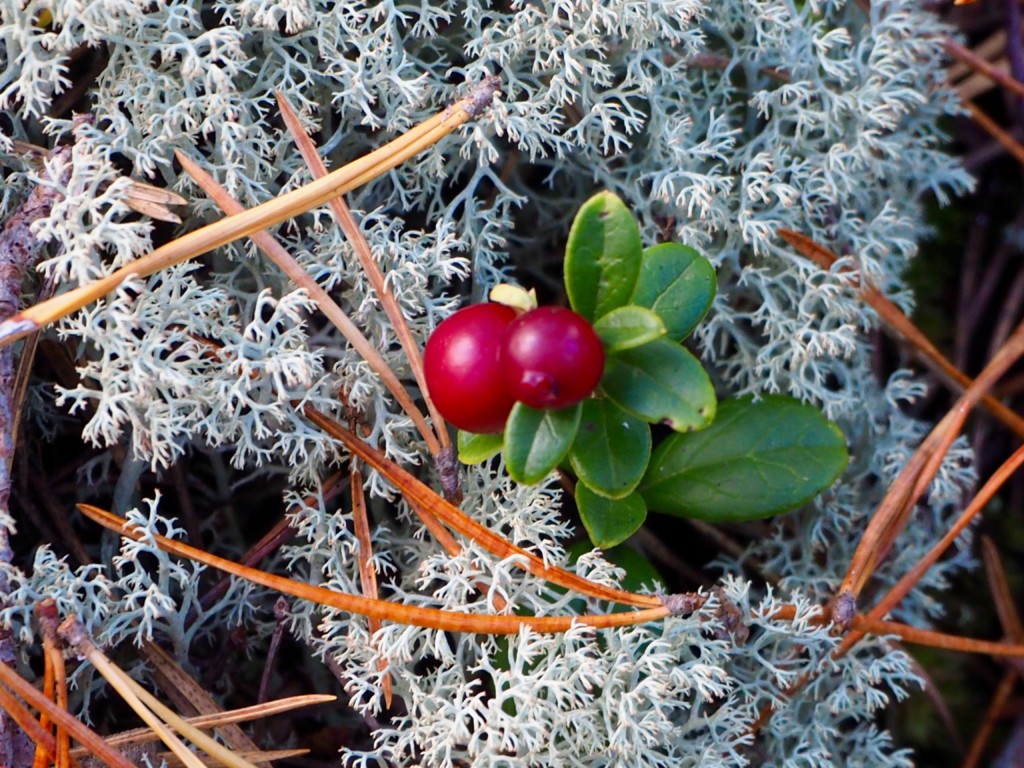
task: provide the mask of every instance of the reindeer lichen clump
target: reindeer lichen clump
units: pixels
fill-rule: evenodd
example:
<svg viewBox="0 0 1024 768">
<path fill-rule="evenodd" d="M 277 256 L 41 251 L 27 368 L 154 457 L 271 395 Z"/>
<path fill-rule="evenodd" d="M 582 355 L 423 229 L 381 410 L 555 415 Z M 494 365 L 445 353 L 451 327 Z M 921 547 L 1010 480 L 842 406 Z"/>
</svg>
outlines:
<svg viewBox="0 0 1024 768">
<path fill-rule="evenodd" d="M 512 259 L 561 247 L 575 208 L 599 186 L 625 199 L 650 243 L 660 237 L 695 246 L 715 263 L 720 287 L 709 318 L 697 331 L 697 350 L 723 392 L 785 392 L 814 404 L 842 426 L 854 460 L 832 493 L 774 527 L 740 557 L 719 560 L 725 574 L 697 612 L 637 626 L 545 634 L 526 629 L 504 638 L 385 623 L 372 637 L 365 618 L 296 600 L 288 627 L 314 653 L 345 669 L 354 706 L 378 713 L 392 688 L 409 709 L 374 732 L 374 748 L 345 755 L 351 764 L 498 765 L 910 765 L 910 756 L 875 726 L 875 713 L 919 683 L 906 654 L 872 638 L 832 661 L 839 640 L 821 623 L 821 606 L 836 593 L 867 517 L 927 429 L 899 408 L 922 393 L 925 383 L 904 370 L 879 384 L 870 367 L 872 315 L 865 311 L 850 272 L 822 272 L 775 236 L 781 226 L 827 244 L 900 306 L 911 306 L 901 275 L 925 232 L 920 198 L 961 192 L 970 180 L 942 150 L 937 121 L 957 108 L 942 82 L 942 26 L 915 1 L 856 2 L 595 2 L 367 4 L 222 0 L 205 12 L 186 0 L 151 3 L 0 0 L 0 148 L 75 138 L 63 200 L 34 230 L 52 253 L 39 270 L 62 280 L 90 281 L 152 249 L 150 225 L 127 212 L 120 164 L 194 198 L 182 215 L 187 232 L 221 215 L 172 163 L 176 148 L 200 163 L 247 208 L 309 182 L 306 164 L 280 132 L 273 93 L 284 92 L 335 167 L 362 156 L 454 101 L 460 86 L 500 72 L 503 96 L 459 133 L 347 195 L 389 286 L 419 343 L 462 302 L 451 283 L 471 276 L 476 299 L 504 277 Z M 59 324 L 62 342 L 82 348 L 77 385 L 32 384 L 26 418 L 35 430 L 68 430 L 68 413 L 83 413 L 85 439 L 104 451 L 80 470 L 104 505 L 116 487 L 115 510 L 172 538 L 182 533 L 171 505 L 132 500 L 135 480 L 146 467 L 165 472 L 185 454 L 207 454 L 219 483 L 284 482 L 296 539 L 267 567 L 356 596 L 361 588 L 353 518 L 318 485 L 348 454 L 294 402 L 344 421 L 358 413 L 360 437 L 402 465 L 423 463 L 428 454 L 412 420 L 338 331 L 314 318 L 312 301 L 246 239 L 221 247 L 202 270 L 185 264 L 139 279 Z M 200 602 L 198 570 L 142 540 L 125 542 L 108 564 L 72 568 L 43 546 L 29 567 L 3 566 L 12 588 L 2 619 L 28 644 L 34 636 L 29 607 L 48 596 L 105 645 L 157 637 L 183 658 L 193 643 L 243 621 L 253 643 L 270 634 L 271 593 L 235 581 L 213 606 Z M 455 555 L 436 545 L 389 483 L 368 471 L 367 492 L 395 502 L 371 536 L 374 567 L 396 602 L 460 613 L 580 614 L 580 599 L 465 540 Z M 392 369 L 412 378 L 392 322 L 349 241 L 320 208 L 274 232 L 285 248 L 345 309 Z M 501 464 L 465 470 L 463 510 L 548 564 L 565 565 L 568 531 L 555 478 L 532 488 L 511 482 Z M 892 585 L 940 535 L 974 477 L 968 448 L 958 444 L 932 483 L 920 525 L 909 526 L 875 574 L 881 587 Z M 82 46 L 95 52 L 103 71 L 87 84 L 93 125 L 43 117 L 70 85 L 65 63 Z M 925 623 L 942 609 L 925 593 L 971 562 L 963 547 L 934 568 L 893 614 L 909 624 Z M 9 174 L 0 197 L 0 220 L 10 215 L 31 188 L 58 175 L 28 170 Z M 574 565 L 588 579 L 614 587 L 622 572 L 593 552 Z M 193 493 L 212 504 L 219 491 L 196 479 Z M 240 540 L 228 533 L 221 554 L 239 555 Z M 740 577 L 745 562 L 773 580 Z M 813 682 L 790 699 L 781 694 L 809 677 Z M 81 669 L 84 706 L 95 692 Z M 607 606 L 590 598 L 582 612 L 601 612 Z"/>
</svg>

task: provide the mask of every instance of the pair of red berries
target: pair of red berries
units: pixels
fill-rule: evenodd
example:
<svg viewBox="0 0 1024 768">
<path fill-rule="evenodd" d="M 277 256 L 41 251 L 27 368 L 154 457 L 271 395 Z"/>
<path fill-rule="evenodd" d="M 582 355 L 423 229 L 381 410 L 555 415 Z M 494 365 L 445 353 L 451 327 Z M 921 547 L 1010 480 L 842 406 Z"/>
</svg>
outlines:
<svg viewBox="0 0 1024 768">
<path fill-rule="evenodd" d="M 589 322 L 571 310 L 557 307 L 540 307 L 521 314 L 504 304 L 488 303 L 463 308 L 442 322 L 428 340 L 424 356 L 425 379 L 432 401 L 444 418 L 465 432 L 500 433 L 514 404 L 518 401 L 537 409 L 556 409 L 575 404 L 589 395 L 601 380 L 604 364 L 604 347 Z"/>
</svg>

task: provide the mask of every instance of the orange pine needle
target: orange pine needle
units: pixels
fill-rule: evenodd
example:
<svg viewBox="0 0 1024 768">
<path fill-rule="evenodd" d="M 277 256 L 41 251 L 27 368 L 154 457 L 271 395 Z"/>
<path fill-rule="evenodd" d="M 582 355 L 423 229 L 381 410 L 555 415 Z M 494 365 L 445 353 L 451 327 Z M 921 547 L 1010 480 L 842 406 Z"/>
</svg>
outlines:
<svg viewBox="0 0 1024 768">
<path fill-rule="evenodd" d="M 135 768 L 122 754 L 109 747 L 102 738 L 79 721 L 66 710 L 57 706 L 5 664 L 0 664 L 0 683 L 7 686 L 23 699 L 40 712 L 46 712 L 51 721 L 63 728 L 77 741 L 88 749 L 91 754 L 112 768 Z M 48 739 L 53 738 L 39 727 L 34 718 L 28 717 L 32 724 L 28 727 L 22 726 L 28 733 L 33 725 Z M 8 692 L 0 687 L 0 698 L 10 701 Z M 20 707 L 20 703 L 14 700 L 15 704 Z M 8 705 L 2 704 L 6 710 Z"/>
<path fill-rule="evenodd" d="M 957 538 L 986 506 L 996 493 L 1024 462 L 1024 445 L 1002 464 L 983 486 L 943 537 L 917 562 L 913 568 L 898 581 L 867 615 L 870 619 L 882 619 L 903 599 Z M 837 655 L 843 655 L 859 641 L 862 635 L 856 632 L 850 632 L 837 650 Z"/>
<path fill-rule="evenodd" d="M 414 508 L 429 512 L 424 521 L 431 516 L 438 518 L 461 534 L 475 541 L 500 558 L 519 557 L 524 569 L 537 576 L 559 585 L 599 599 L 641 607 L 654 608 L 662 604 L 661 597 L 650 595 L 642 595 L 598 584 L 561 568 L 546 565 L 540 558 L 511 543 L 470 518 L 415 477 L 336 422 L 310 406 L 306 406 L 303 412 L 312 422 L 342 442 L 350 451 L 372 467 L 402 491 L 403 495 Z"/>
<path fill-rule="evenodd" d="M 21 729 L 36 744 L 36 750 L 33 762 L 33 768 L 38 764 L 40 753 L 42 756 L 42 762 L 44 766 L 55 759 L 56 749 L 54 737 L 44 726 L 40 724 L 16 697 L 6 688 L 0 686 L 0 707 Z"/>
<path fill-rule="evenodd" d="M 876 288 L 859 280 L 861 298 L 876 311 L 885 329 L 898 338 L 907 342 L 912 352 L 937 376 L 960 392 L 969 386 L 972 380 L 944 356 L 903 312 Z M 776 233 L 802 255 L 817 264 L 822 270 L 829 271 L 840 257 L 801 233 L 781 227 Z M 1024 419 L 987 393 L 981 400 L 981 405 L 1019 437 L 1024 438 Z"/>
<path fill-rule="evenodd" d="M 42 693 L 49 700 L 54 700 L 54 669 L 49 639 L 44 635 L 44 679 Z M 35 753 L 32 768 L 45 768 L 53 757 L 56 750 L 52 754 L 42 743 L 37 740 Z M 45 712 L 40 712 L 39 725 L 45 732 L 50 733 L 50 721 Z"/>
<path fill-rule="evenodd" d="M 301 583 L 279 576 L 243 566 L 171 539 L 147 532 L 119 517 L 92 505 L 78 503 L 77 508 L 93 521 L 128 538 L 138 541 L 150 541 L 166 552 L 193 560 L 276 591 L 343 611 L 403 624 L 447 631 L 489 634 L 517 634 L 524 626 L 541 633 L 561 633 L 581 623 L 598 629 L 639 624 L 659 620 L 675 613 L 693 612 L 703 603 L 701 597 L 682 595 L 666 596 L 659 607 L 621 613 L 548 617 L 474 614 L 399 604 L 337 592 L 324 588 Z"/>
<path fill-rule="evenodd" d="M 870 521 L 854 554 L 838 595 L 856 598 L 877 564 L 906 524 L 915 502 L 923 493 L 937 471 L 949 447 L 957 436 L 971 409 L 991 387 L 1024 352 L 1024 323 L 1021 323 L 961 396 L 950 411 L 934 428 L 905 466 Z"/>
<path fill-rule="evenodd" d="M 450 449 L 450 441 L 443 417 L 436 409 L 427 389 L 420 349 L 413 336 L 405 316 L 386 283 L 383 273 L 350 210 L 343 198 L 339 196 L 328 201 L 329 207 L 355 251 L 363 270 L 380 301 L 397 336 L 431 417 L 441 450 Z M 315 145 L 302 128 L 298 117 L 282 93 L 274 92 L 281 116 L 314 179 L 324 178 L 328 173 Z M 431 447 L 431 453 L 437 458 L 438 451 Z"/>
<path fill-rule="evenodd" d="M 361 470 L 358 461 L 353 458 L 350 479 L 352 497 L 352 512 L 354 532 L 359 546 L 357 558 L 362 593 L 365 597 L 377 599 L 378 595 L 376 572 L 372 564 L 372 545 Z M 390 674 L 385 673 L 382 682 L 382 687 L 386 709 L 392 706 L 393 687 Z M 373 636 L 381 627 L 381 621 L 376 618 L 367 618 L 369 633 Z M 383 658 L 379 660 L 378 667 L 379 671 L 386 671 L 387 661 Z"/>
<path fill-rule="evenodd" d="M 1024 657 L 1024 644 L 1016 644 L 979 640 L 913 627 L 897 622 L 875 619 L 859 614 L 854 616 L 851 625 L 855 630 L 877 635 L 894 635 L 909 643 L 947 650 L 970 653 L 977 653 L 1000 657 Z"/>
<path fill-rule="evenodd" d="M 429 425 L 401 382 L 374 346 L 344 311 L 267 230 L 261 230 L 249 234 L 249 238 L 297 285 L 305 290 L 324 314 L 344 336 L 382 381 L 403 410 L 413 422 L 433 453 L 440 453 L 441 447 Z M 175 155 L 185 170 L 218 206 L 230 216 L 238 215 L 247 210 L 234 198 L 208 173 L 184 154 L 176 151 Z"/>
<path fill-rule="evenodd" d="M 43 640 L 44 652 L 44 694 L 48 700 L 55 700 L 58 707 L 64 710 L 68 709 L 66 673 L 62 648 L 59 642 L 57 631 L 59 619 L 55 600 L 47 597 L 34 607 Z M 70 764 L 70 741 L 67 731 L 57 723 L 56 728 L 56 768 L 67 768 Z M 40 723 L 43 727 L 49 729 L 49 718 L 45 712 L 41 712 Z M 49 688 L 46 683 L 47 676 L 51 678 Z"/>
</svg>

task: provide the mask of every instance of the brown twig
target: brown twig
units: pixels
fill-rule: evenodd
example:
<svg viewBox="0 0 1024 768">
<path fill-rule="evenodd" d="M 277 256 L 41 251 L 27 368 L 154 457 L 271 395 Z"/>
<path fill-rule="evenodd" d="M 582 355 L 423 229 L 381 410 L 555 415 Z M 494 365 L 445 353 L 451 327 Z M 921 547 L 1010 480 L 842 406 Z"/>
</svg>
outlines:
<svg viewBox="0 0 1024 768">
<path fill-rule="evenodd" d="M 961 103 L 968 111 L 972 119 L 1020 163 L 1024 165 L 1024 147 L 1014 139 L 1012 135 L 1002 128 L 984 112 L 969 100 L 965 100 Z"/>
</svg>

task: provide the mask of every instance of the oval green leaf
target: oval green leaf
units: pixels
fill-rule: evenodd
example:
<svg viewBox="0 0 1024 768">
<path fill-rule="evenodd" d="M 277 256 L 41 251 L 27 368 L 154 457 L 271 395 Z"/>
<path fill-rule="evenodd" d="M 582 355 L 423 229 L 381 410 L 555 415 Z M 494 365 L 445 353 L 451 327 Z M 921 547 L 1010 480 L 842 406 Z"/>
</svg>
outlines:
<svg viewBox="0 0 1024 768">
<path fill-rule="evenodd" d="M 639 229 L 632 215 L 620 198 L 606 190 L 594 196 L 581 207 L 573 222 L 568 239 L 564 264 L 566 289 L 572 309 L 592 322 L 614 309 L 627 304 L 636 284 L 641 265 L 642 247 Z"/>
<path fill-rule="evenodd" d="M 523 484 L 534 484 L 544 479 L 567 454 L 577 433 L 582 409 L 580 404 L 557 410 L 537 410 L 517 402 L 513 407 L 505 428 L 503 449 L 508 472 L 513 479 Z"/>
<path fill-rule="evenodd" d="M 457 436 L 458 457 L 460 462 L 467 465 L 480 463 L 492 457 L 502 450 L 503 440 L 502 434 L 478 434 L 459 430 Z"/>
<path fill-rule="evenodd" d="M 601 383 L 601 388 L 609 398 L 622 407 L 650 423 L 663 423 L 679 432 L 686 432 L 705 428 L 715 418 L 716 400 L 710 379 L 699 361 L 687 350 L 679 344 L 666 339 L 660 339 L 609 357 Z"/>
<path fill-rule="evenodd" d="M 652 442 L 648 424 L 606 399 L 592 399 L 584 401 L 579 429 L 569 455 L 571 465 L 577 477 L 595 493 L 613 499 L 622 498 L 634 490 L 643 477 L 650 457 Z"/>
<path fill-rule="evenodd" d="M 647 509 L 643 498 L 637 493 L 632 493 L 620 499 L 610 499 L 595 493 L 582 483 L 578 483 L 575 492 L 575 499 L 580 516 L 590 539 L 594 545 L 603 549 L 612 547 L 624 541 L 639 529 L 646 517 Z"/>
<path fill-rule="evenodd" d="M 641 268 L 630 303 L 651 309 L 661 318 L 671 339 L 681 341 L 690 334 L 706 314 L 716 293 L 716 273 L 710 262 L 693 249 L 677 243 L 665 243 L 643 250 Z"/>
<path fill-rule="evenodd" d="M 594 329 L 604 345 L 606 353 L 611 354 L 640 346 L 667 334 L 666 326 L 660 317 L 651 310 L 641 306 L 627 305 L 612 310 L 594 323 Z"/>
<path fill-rule="evenodd" d="M 770 396 L 756 402 L 749 398 L 721 402 L 714 424 L 699 433 L 669 436 L 654 452 L 640 490 L 650 509 L 678 516 L 715 521 L 739 521 L 773 516 L 800 506 L 834 483 L 849 461 L 844 438 L 838 427 L 812 406 L 784 396 Z"/>
</svg>

